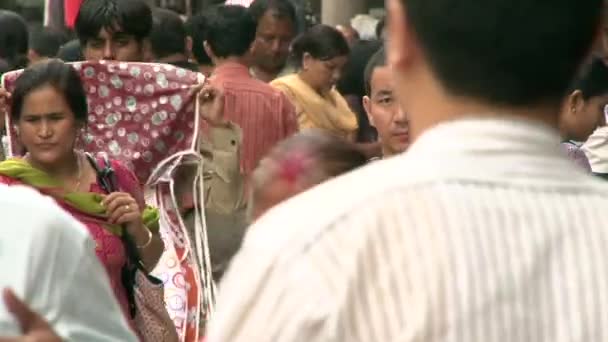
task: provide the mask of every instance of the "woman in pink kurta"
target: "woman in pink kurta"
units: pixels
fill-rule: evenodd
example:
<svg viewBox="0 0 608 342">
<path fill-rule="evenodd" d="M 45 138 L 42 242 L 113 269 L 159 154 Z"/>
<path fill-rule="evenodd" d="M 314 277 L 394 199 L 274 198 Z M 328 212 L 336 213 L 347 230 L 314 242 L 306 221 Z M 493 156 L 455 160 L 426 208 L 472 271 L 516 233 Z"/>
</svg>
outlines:
<svg viewBox="0 0 608 342">
<path fill-rule="evenodd" d="M 86 226 L 96 243 L 96 254 L 106 270 L 109 277 L 111 286 L 126 318 L 129 318 L 129 322 L 132 324 L 128 310 L 127 292 L 121 280 L 122 270 L 125 265 L 127 260 L 124 246 L 120 237 L 107 230 L 102 222 L 95 218 L 74 208 L 61 200 L 55 198 L 58 204 L 75 218 Z M 123 191 L 130 193 L 142 208 L 144 207 L 144 201 L 136 179 L 133 173 L 117 162 L 113 161 L 112 166 L 114 169 L 118 180 Z M 19 179 L 0 174 L 0 183 L 10 185 L 28 185 Z M 93 193 L 97 193 L 101 195 L 106 194 L 98 183 L 94 182 L 89 185 L 89 191 Z M 44 193 L 49 193 L 44 189 L 38 189 Z"/>
<path fill-rule="evenodd" d="M 51 61 L 32 66 L 24 71 L 16 80 L 11 97 L 10 118 L 18 133 L 19 144 L 28 152 L 21 158 L 10 159 L 0 163 L 0 183 L 30 186 L 51 197 L 63 208 L 87 227 L 96 242 L 96 253 L 106 270 L 117 300 L 120 304 L 127 320 L 133 325 L 132 318 L 134 314 L 128 299 L 133 290 L 133 283 L 123 283 L 122 279 L 127 259 L 122 237 L 128 235 L 137 249 L 139 261 L 145 269 L 153 269 L 163 252 L 163 245 L 158 234 L 158 214 L 153 209 L 145 207 L 143 195 L 136 176 L 125 167 L 116 161 L 111 162 L 117 184 L 108 193 L 103 190 L 97 176 L 95 161 L 91 162 L 85 154 L 76 148 L 76 143 L 81 131 L 86 125 L 88 104 L 79 74 L 74 68 L 60 61 Z"/>
</svg>

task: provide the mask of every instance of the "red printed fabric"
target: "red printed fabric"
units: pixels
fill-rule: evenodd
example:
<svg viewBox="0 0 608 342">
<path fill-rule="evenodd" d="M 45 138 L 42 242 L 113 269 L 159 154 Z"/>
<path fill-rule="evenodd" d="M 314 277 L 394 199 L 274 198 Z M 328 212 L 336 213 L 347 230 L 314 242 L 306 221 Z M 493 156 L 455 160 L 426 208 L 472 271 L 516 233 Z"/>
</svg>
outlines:
<svg viewBox="0 0 608 342">
<path fill-rule="evenodd" d="M 105 153 L 112 159 L 119 160 L 135 173 L 141 183 L 146 183 L 153 170 L 163 161 L 180 152 L 195 150 L 198 123 L 194 106 L 194 96 L 189 95 L 189 87 L 199 82 L 199 74 L 187 70 L 164 64 L 133 63 L 101 61 L 72 63 L 74 67 L 80 72 L 88 98 L 89 110 L 88 125 L 80 140 L 80 148 L 93 153 Z M 6 73 L 2 80 L 4 88 L 11 92 L 14 88 L 14 84 L 22 70 Z M 9 137 L 9 153 L 14 156 L 23 154 L 12 128 Z M 13 127 L 8 117 L 8 127 Z"/>
</svg>

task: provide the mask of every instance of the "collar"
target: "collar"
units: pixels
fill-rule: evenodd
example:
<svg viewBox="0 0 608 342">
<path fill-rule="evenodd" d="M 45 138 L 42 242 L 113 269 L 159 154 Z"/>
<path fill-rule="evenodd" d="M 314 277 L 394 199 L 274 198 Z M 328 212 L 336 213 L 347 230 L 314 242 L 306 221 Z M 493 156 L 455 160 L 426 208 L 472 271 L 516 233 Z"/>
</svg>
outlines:
<svg viewBox="0 0 608 342">
<path fill-rule="evenodd" d="M 251 78 L 249 71 L 249 68 L 245 65 L 241 63 L 230 61 L 221 64 L 215 68 L 213 74 L 214 76 L 223 77 L 229 76 L 234 77 L 239 77 L 237 76 Z"/>
<path fill-rule="evenodd" d="M 484 180 L 499 181 L 518 181 L 534 184 L 549 181 L 561 182 L 572 180 L 574 174 L 584 174 L 560 150 L 560 136 L 558 130 L 545 124 L 534 121 L 504 116 L 472 116 L 440 124 L 423 133 L 409 148 L 404 157 L 409 161 L 424 165 L 423 169 L 435 178 L 464 178 L 476 181 Z"/>
</svg>

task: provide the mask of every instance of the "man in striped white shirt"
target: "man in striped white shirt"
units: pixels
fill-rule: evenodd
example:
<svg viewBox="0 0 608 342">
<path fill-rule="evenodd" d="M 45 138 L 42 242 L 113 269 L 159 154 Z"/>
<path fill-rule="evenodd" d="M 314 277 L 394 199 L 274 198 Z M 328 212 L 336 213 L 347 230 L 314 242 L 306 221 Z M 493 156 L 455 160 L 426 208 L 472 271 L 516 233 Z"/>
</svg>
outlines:
<svg viewBox="0 0 608 342">
<path fill-rule="evenodd" d="M 220 290 L 216 315 L 210 329 L 210 341 L 364 341 L 608 341 L 608 228 L 608 186 L 581 171 L 560 153 L 557 117 L 561 99 L 599 31 L 599 15 L 603 0 L 553 0 L 549 2 L 524 0 L 387 0 L 389 35 L 388 59 L 394 70 L 398 99 L 411 120 L 410 134 L 415 141 L 406 154 L 383 161 L 320 186 L 284 204 L 259 220 L 251 229 Z"/>
</svg>

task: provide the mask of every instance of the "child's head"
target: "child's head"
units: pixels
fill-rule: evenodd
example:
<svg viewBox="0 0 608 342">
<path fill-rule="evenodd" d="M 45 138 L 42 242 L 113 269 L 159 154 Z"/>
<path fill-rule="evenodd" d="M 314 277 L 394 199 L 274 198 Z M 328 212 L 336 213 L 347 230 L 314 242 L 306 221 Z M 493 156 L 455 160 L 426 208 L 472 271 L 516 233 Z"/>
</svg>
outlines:
<svg viewBox="0 0 608 342">
<path fill-rule="evenodd" d="M 268 210 L 278 204 L 318 184 L 366 164 L 367 158 L 355 145 L 346 141 L 323 132 L 311 130 L 296 135 L 284 141 L 275 147 L 260 163 L 254 172 L 251 179 L 250 218 L 254 220 L 258 218 Z"/>
<path fill-rule="evenodd" d="M 608 67 L 599 59 L 594 59 L 591 64 L 586 67 L 574 83 L 569 93 L 564 102 L 560 117 L 560 130 L 563 138 L 578 141 L 585 141 L 597 127 L 606 124 L 604 113 L 604 109 L 608 103 Z"/>
</svg>

